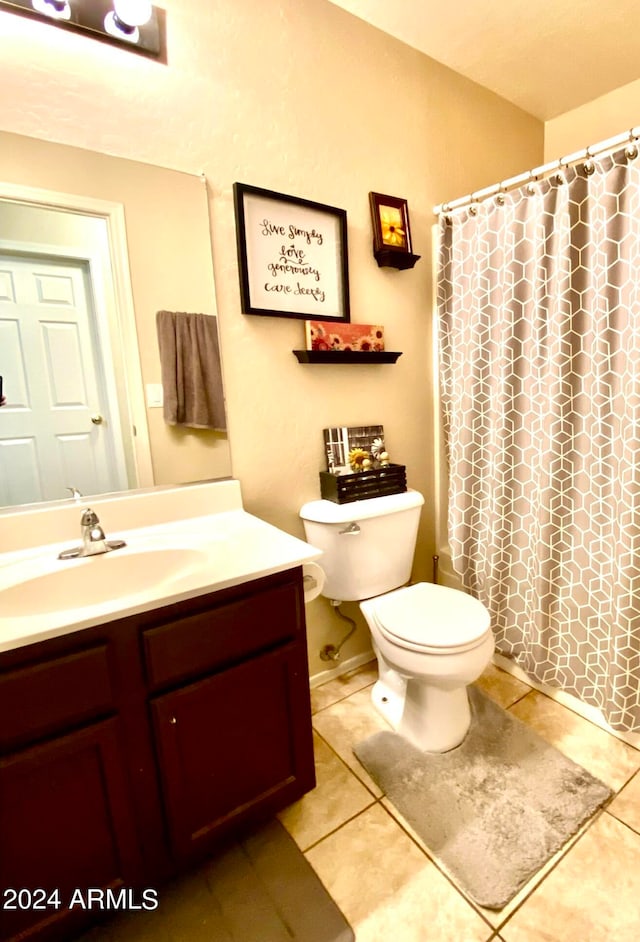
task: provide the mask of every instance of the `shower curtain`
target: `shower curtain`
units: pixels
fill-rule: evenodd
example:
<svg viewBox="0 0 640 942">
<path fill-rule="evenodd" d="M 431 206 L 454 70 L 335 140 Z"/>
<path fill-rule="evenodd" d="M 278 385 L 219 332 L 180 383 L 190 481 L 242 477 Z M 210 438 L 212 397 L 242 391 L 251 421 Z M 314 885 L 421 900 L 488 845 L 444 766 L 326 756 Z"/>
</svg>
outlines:
<svg viewBox="0 0 640 942">
<path fill-rule="evenodd" d="M 635 145 L 614 153 L 567 168 L 548 178 L 440 217 L 438 296 L 441 395 L 449 478 L 448 528 L 453 564 L 467 589 L 490 609 L 498 649 L 541 683 L 564 689 L 600 709 L 612 728 L 640 731 L 640 162 Z"/>
</svg>

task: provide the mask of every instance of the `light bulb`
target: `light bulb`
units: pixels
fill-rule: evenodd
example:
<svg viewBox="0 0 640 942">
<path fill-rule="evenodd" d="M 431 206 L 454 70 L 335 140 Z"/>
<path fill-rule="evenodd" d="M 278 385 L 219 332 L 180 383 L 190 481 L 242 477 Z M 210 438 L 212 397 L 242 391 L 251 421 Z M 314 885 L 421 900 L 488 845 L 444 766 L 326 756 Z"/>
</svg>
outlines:
<svg viewBox="0 0 640 942">
<path fill-rule="evenodd" d="M 113 0 L 113 4 L 116 17 L 120 22 L 130 27 L 137 27 L 145 24 L 150 20 L 152 13 L 152 3 L 148 0 Z"/>
<path fill-rule="evenodd" d="M 32 6 L 35 11 L 55 19 L 69 20 L 71 15 L 70 6 L 68 0 L 32 0 Z"/>
<path fill-rule="evenodd" d="M 153 8 L 150 0 L 113 0 L 114 9 L 105 16 L 104 25 L 105 31 L 116 38 L 136 45 L 140 39 L 140 33 L 138 27 L 147 23 L 152 16 Z"/>
</svg>

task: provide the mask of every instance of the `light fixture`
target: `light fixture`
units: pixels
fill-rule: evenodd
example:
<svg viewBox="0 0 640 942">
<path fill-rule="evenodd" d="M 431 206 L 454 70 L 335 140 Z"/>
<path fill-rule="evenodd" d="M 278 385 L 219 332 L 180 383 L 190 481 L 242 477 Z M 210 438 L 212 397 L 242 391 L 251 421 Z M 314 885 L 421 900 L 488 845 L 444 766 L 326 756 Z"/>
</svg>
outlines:
<svg viewBox="0 0 640 942">
<path fill-rule="evenodd" d="M 73 30 L 120 47 L 166 62 L 165 14 L 149 0 L 0 0 L 0 10 L 16 13 L 37 19 L 50 24 Z"/>
</svg>

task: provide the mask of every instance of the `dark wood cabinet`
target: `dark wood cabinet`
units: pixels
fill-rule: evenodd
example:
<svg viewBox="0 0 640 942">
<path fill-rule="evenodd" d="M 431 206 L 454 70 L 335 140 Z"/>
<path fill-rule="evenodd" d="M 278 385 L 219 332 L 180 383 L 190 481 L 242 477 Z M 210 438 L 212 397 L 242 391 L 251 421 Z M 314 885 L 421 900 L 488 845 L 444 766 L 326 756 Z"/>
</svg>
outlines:
<svg viewBox="0 0 640 942">
<path fill-rule="evenodd" d="M 267 653 L 235 667 L 155 699 L 151 705 L 161 771 L 161 785 L 167 813 L 172 849 L 178 859 L 188 861 L 199 855 L 200 847 L 208 848 L 212 834 L 232 828 L 238 815 L 247 816 L 257 807 L 279 808 L 313 786 L 309 771 L 305 732 L 296 713 L 296 652 L 287 646 L 282 650 Z"/>
<path fill-rule="evenodd" d="M 315 785 L 301 569 L 297 569 L 0 654 L 0 858 L 0 940 L 42 940 L 71 938 L 82 928 L 105 915 L 101 908 L 68 907 L 75 891 L 125 888 L 133 892 L 155 886 L 211 851 L 226 833 L 273 813 Z M 12 890 L 25 890 L 20 905 L 8 910 Z M 42 891 L 41 908 L 24 905 L 37 890 Z"/>
<path fill-rule="evenodd" d="M 110 719 L 0 759 L 0 885 L 3 891 L 2 938 L 18 938 L 29 928 L 33 934 L 38 928 L 43 938 L 55 936 L 60 923 L 66 922 L 79 928 L 89 921 L 80 900 L 74 914 L 67 909 L 76 889 L 136 886 L 142 877 L 142 863 L 124 765 L 121 739 L 117 719 Z M 10 889 L 20 892 L 26 889 L 30 896 L 14 897 Z"/>
</svg>

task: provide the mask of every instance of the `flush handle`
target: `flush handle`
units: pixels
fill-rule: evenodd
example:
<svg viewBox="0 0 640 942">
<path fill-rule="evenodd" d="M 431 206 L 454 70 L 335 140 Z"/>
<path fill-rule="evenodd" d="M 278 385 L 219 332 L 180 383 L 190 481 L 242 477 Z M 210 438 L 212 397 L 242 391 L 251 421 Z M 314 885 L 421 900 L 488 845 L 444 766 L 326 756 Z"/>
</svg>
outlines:
<svg viewBox="0 0 640 942">
<path fill-rule="evenodd" d="M 343 529 L 339 531 L 339 535 L 355 535 L 360 533 L 360 525 L 356 522 L 351 522 Z"/>
</svg>

